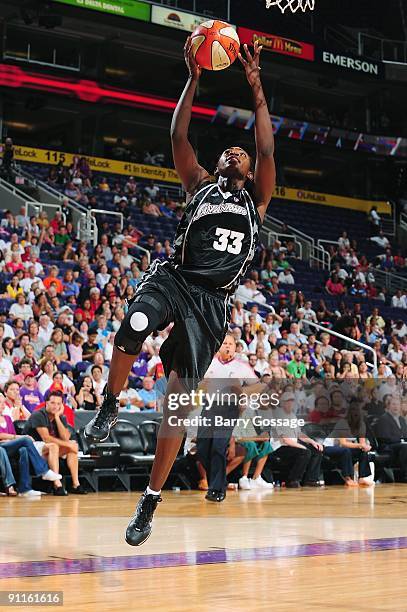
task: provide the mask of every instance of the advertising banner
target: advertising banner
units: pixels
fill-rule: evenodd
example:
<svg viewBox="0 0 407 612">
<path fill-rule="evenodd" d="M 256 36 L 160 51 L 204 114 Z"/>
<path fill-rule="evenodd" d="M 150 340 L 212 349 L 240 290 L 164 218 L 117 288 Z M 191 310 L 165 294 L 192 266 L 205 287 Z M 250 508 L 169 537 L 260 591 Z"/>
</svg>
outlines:
<svg viewBox="0 0 407 612">
<path fill-rule="evenodd" d="M 274 193 L 273 197 L 280 199 L 332 206 L 368 212 L 372 206 L 376 205 L 379 213 L 391 213 L 390 203 L 371 201 L 291 188 L 281 186 L 277 186 Z M 181 184 L 175 169 L 158 167 L 141 163 L 125 162 L 110 159 L 91 156 L 85 156 L 90 168 L 96 172 L 109 173 L 133 176 L 140 179 Z M 74 154 L 52 150 L 14 145 L 14 158 L 20 161 L 54 165 L 60 162 L 66 167 L 72 164 Z M 0 147 L 0 158 L 3 152 Z"/>
<path fill-rule="evenodd" d="M 238 29 L 238 34 L 242 44 L 247 44 L 252 45 L 257 39 L 264 48 L 264 50 L 268 50 L 276 53 L 314 62 L 314 45 L 273 34 L 266 33 L 251 29 L 240 27 Z"/>
<path fill-rule="evenodd" d="M 208 18 L 177 10 L 156 6 L 152 6 L 151 19 L 152 23 L 184 31 L 191 32 L 200 24 L 208 20 Z"/>
<path fill-rule="evenodd" d="M 150 21 L 150 16 L 151 8 L 149 4 L 138 0 L 55 0 L 53 1 L 81 8 L 94 10 L 105 13 L 112 14 L 124 17 L 132 18 L 144 21 Z"/>
<path fill-rule="evenodd" d="M 153 166 L 141 163 L 125 162 L 110 159 L 84 155 L 92 171 L 107 173 L 130 175 L 143 179 L 176 183 L 180 183 L 179 177 L 174 169 Z M 43 164 L 56 164 L 60 162 L 65 166 L 70 166 L 73 160 L 74 154 L 52 150 L 21 146 L 16 145 L 14 148 L 14 159 L 24 162 L 31 162 Z"/>
<path fill-rule="evenodd" d="M 345 54 L 341 52 L 318 49 L 316 55 L 317 60 L 322 63 L 333 67 L 337 69 L 358 75 L 364 75 L 376 78 L 385 78 L 383 63 L 363 57 L 357 57 L 347 53 Z"/>
</svg>

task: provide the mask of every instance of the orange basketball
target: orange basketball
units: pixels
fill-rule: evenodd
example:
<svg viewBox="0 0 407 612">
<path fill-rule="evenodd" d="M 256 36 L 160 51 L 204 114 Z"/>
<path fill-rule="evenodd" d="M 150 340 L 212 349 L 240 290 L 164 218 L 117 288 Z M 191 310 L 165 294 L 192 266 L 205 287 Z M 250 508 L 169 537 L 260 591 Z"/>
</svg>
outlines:
<svg viewBox="0 0 407 612">
<path fill-rule="evenodd" d="M 199 66 L 208 70 L 222 70 L 229 67 L 236 59 L 239 52 L 240 44 L 239 38 L 235 29 L 227 23 L 217 20 L 209 20 L 199 25 L 192 34 L 192 47 L 195 58 Z"/>
</svg>

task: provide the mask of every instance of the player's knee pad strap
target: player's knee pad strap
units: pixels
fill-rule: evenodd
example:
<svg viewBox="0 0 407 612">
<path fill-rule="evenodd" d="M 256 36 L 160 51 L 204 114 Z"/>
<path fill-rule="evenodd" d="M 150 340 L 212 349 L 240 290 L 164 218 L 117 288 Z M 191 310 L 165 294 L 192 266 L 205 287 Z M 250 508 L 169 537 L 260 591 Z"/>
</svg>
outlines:
<svg viewBox="0 0 407 612">
<path fill-rule="evenodd" d="M 162 317 L 161 306 L 158 300 L 151 296 L 145 295 L 138 298 L 132 303 L 120 328 L 115 337 L 115 346 L 123 352 L 132 355 L 137 355 L 140 351 L 144 341 L 159 325 Z"/>
</svg>

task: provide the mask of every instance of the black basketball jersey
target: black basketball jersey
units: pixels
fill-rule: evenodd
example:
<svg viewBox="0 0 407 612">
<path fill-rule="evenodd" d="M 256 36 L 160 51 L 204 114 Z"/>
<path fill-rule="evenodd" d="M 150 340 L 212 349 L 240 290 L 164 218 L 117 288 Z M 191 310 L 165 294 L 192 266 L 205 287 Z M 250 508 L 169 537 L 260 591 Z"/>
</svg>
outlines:
<svg viewBox="0 0 407 612">
<path fill-rule="evenodd" d="M 170 261 L 184 277 L 192 282 L 216 289 L 223 289 L 229 292 L 233 292 L 253 259 L 259 236 L 260 218 L 252 197 L 246 189 L 229 192 L 223 192 L 216 183 L 206 183 L 197 192 L 188 204 L 177 229 L 174 245 L 174 254 Z"/>
</svg>

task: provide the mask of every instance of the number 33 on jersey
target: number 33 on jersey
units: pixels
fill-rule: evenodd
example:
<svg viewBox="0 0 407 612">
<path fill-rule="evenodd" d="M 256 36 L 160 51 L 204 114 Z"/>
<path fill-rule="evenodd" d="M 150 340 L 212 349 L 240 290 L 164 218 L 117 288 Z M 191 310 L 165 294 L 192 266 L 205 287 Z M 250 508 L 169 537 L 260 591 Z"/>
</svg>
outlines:
<svg viewBox="0 0 407 612">
<path fill-rule="evenodd" d="M 175 251 L 171 261 L 184 277 L 197 284 L 201 283 L 214 289 L 223 289 L 232 294 L 253 259 L 259 235 L 260 219 L 252 198 L 246 189 L 223 193 L 217 184 L 205 183 L 198 191 L 189 203 L 179 225 L 174 243 Z"/>
</svg>

